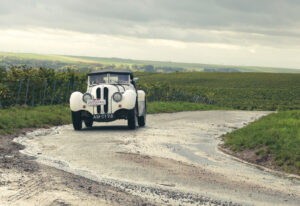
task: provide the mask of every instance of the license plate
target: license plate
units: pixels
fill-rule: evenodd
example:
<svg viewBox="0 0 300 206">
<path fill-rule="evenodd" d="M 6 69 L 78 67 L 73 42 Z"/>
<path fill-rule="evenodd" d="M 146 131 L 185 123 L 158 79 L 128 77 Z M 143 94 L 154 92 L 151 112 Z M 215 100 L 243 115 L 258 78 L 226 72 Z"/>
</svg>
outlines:
<svg viewBox="0 0 300 206">
<path fill-rule="evenodd" d="M 89 100 L 87 103 L 88 106 L 92 106 L 105 105 L 106 104 L 106 100 L 97 99 L 95 100 Z"/>
<path fill-rule="evenodd" d="M 114 115 L 112 114 L 94 114 L 93 117 L 93 119 L 98 120 L 103 120 L 101 119 L 105 120 L 110 119 L 114 119 Z"/>
</svg>

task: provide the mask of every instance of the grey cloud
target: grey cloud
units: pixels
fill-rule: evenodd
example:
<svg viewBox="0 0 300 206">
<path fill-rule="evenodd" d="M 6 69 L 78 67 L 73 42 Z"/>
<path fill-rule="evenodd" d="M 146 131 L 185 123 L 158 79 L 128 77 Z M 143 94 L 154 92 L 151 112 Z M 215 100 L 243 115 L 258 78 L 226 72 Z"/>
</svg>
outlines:
<svg viewBox="0 0 300 206">
<path fill-rule="evenodd" d="M 275 45 L 276 44 L 291 44 L 300 43 L 300 2 L 296 0 L 254 0 L 250 1 L 244 0 L 188 0 L 175 2 L 174 0 L 116 0 L 112 1 L 106 0 L 46 0 L 42 1 L 34 0 L 16 0 L 4 1 L 0 3 L 0 28 L 9 28 L 44 27 L 54 28 L 99 34 L 106 34 L 132 36 L 140 38 L 158 38 L 205 43 L 257 44 Z M 235 32 L 237 34 L 228 34 L 227 31 Z M 215 33 L 211 31 L 218 31 L 221 33 Z M 290 37 L 291 41 L 285 40 Z M 258 34 L 262 36 L 254 35 Z"/>
</svg>

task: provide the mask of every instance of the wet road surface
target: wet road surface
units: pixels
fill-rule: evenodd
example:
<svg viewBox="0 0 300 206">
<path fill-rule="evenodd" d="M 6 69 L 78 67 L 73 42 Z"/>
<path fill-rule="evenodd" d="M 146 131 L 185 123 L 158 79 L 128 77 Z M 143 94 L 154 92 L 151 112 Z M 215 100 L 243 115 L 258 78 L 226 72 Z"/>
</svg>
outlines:
<svg viewBox="0 0 300 206">
<path fill-rule="evenodd" d="M 221 135 L 246 125 L 270 112 L 228 111 L 200 111 L 198 112 L 186 112 L 166 114 L 147 115 L 147 126 L 133 131 L 127 129 L 125 120 L 108 123 L 98 123 L 92 128 L 86 128 L 81 131 L 74 131 L 71 125 L 64 126 L 43 130 L 38 130 L 23 137 L 14 140 L 26 146 L 22 152 L 28 155 L 36 157 L 38 162 L 78 175 L 125 190 L 132 194 L 160 204 L 187 205 L 300 205 L 300 184 L 299 180 L 278 175 L 268 171 L 263 171 L 251 165 L 240 162 L 218 150 Z"/>
</svg>

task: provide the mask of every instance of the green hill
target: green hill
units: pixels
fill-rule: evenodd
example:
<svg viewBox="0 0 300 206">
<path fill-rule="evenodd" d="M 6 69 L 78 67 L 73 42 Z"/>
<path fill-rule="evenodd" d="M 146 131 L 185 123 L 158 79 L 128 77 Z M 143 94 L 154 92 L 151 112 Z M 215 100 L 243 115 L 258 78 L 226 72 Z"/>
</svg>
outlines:
<svg viewBox="0 0 300 206">
<path fill-rule="evenodd" d="M 180 71 L 192 71 L 215 72 L 254 72 L 277 73 L 300 73 L 300 69 L 278 68 L 267 67 L 249 66 L 216 65 L 210 64 L 191 63 L 169 62 L 160 61 L 138 60 L 115 58 L 92 57 L 82 56 L 54 55 L 23 53 L 18 53 L 0 52 L 0 67 L 9 68 L 14 65 L 26 65 L 30 67 L 37 67 L 54 68 L 58 70 L 69 68 L 81 71 L 87 71 L 91 69 L 110 68 L 124 68 L 136 71 L 161 72 L 166 73 Z"/>
</svg>

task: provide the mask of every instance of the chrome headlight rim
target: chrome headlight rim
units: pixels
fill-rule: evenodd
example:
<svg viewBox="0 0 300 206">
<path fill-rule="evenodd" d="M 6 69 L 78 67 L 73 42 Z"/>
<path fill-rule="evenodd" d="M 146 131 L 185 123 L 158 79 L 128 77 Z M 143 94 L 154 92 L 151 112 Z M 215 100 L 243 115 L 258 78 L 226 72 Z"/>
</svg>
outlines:
<svg viewBox="0 0 300 206">
<path fill-rule="evenodd" d="M 119 92 L 117 92 L 113 94 L 113 100 L 116 102 L 120 102 L 121 101 L 123 97 L 121 93 Z M 119 96 L 119 97 L 118 98 L 118 96 Z"/>
<path fill-rule="evenodd" d="M 83 102 L 87 103 L 89 101 L 87 100 L 92 100 L 93 98 L 93 96 L 89 93 L 84 93 L 82 98 Z M 86 99 L 86 97 L 88 98 L 90 99 Z"/>
</svg>

